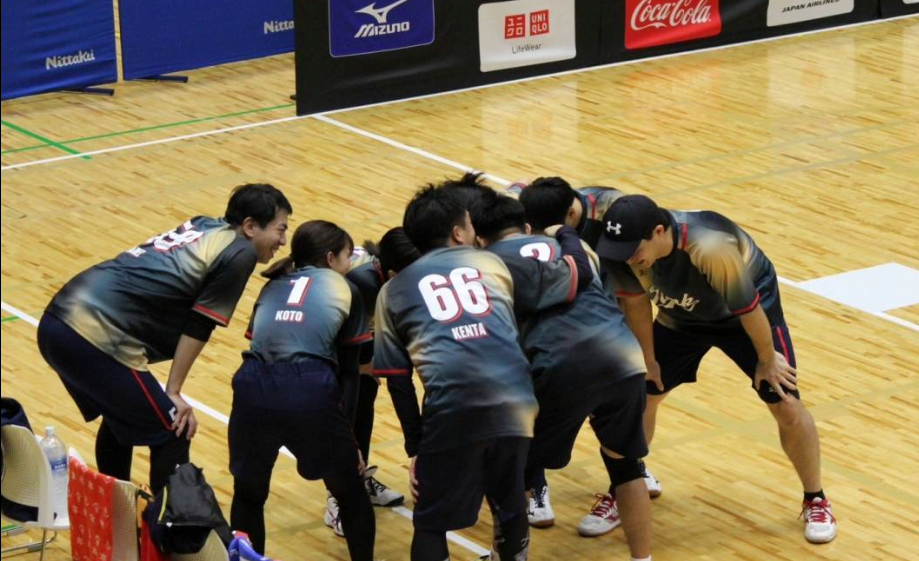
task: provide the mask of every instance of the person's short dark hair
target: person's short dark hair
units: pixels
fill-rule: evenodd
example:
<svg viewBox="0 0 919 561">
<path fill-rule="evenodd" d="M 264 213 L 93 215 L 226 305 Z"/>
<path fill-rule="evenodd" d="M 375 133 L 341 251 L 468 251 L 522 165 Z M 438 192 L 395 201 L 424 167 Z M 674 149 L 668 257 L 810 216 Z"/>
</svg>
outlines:
<svg viewBox="0 0 919 561">
<path fill-rule="evenodd" d="M 289 214 L 293 212 L 290 203 L 281 191 L 269 184 L 245 184 L 235 188 L 230 198 L 224 217 L 231 226 L 239 226 L 249 217 L 253 218 L 262 228 L 266 227 L 276 216 L 279 211 L 284 211 Z"/>
<path fill-rule="evenodd" d="M 406 207 L 403 219 L 404 230 L 409 239 L 422 254 L 434 249 L 446 246 L 455 226 L 462 227 L 465 223 L 467 213 L 466 198 L 461 190 L 439 188 L 429 184 L 418 191 Z"/>
<path fill-rule="evenodd" d="M 603 219 L 603 232 L 598 243 L 596 252 L 601 257 L 615 261 L 625 262 L 635 254 L 642 240 L 651 239 L 657 225 L 670 226 L 671 214 L 666 210 L 661 208 L 651 199 L 643 195 L 626 195 L 616 200 L 605 213 Z"/>
<path fill-rule="evenodd" d="M 496 193 L 490 196 L 483 197 L 481 203 L 472 215 L 472 220 L 476 235 L 484 239 L 489 243 L 496 241 L 501 233 L 509 229 L 519 230 L 520 233 L 525 233 L 526 217 L 523 205 L 516 199 Z"/>
<path fill-rule="evenodd" d="M 527 221 L 535 230 L 543 230 L 552 225 L 564 224 L 567 213 L 574 201 L 576 195 L 574 190 L 568 182 L 559 177 L 540 177 L 522 190 L 519 199 L 525 210 Z"/>
<path fill-rule="evenodd" d="M 472 214 L 476 211 L 482 200 L 495 193 L 494 189 L 484 184 L 484 174 L 481 172 L 466 172 L 459 180 L 448 179 L 437 186 L 447 189 L 455 189 L 462 193 L 466 209 Z"/>
<path fill-rule="evenodd" d="M 400 272 L 422 256 L 419 251 L 407 236 L 403 227 L 399 226 L 391 229 L 384 234 L 379 243 L 375 245 L 376 255 L 384 272 L 392 271 L 396 273 Z"/>
</svg>

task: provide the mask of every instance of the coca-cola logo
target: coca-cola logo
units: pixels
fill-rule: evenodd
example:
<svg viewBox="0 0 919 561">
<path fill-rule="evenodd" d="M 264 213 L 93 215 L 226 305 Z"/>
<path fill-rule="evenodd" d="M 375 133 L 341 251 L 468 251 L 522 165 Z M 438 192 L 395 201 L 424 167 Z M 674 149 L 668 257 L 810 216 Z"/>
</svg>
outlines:
<svg viewBox="0 0 919 561">
<path fill-rule="evenodd" d="M 626 0 L 626 15 L 625 44 L 627 49 L 635 49 L 690 40 L 718 35 L 721 30 L 719 0 Z"/>
</svg>

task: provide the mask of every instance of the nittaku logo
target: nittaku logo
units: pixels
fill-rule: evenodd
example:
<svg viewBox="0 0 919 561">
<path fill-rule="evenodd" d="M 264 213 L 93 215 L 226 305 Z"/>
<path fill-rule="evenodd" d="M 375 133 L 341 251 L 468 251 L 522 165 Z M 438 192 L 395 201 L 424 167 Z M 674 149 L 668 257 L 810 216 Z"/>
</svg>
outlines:
<svg viewBox="0 0 919 561">
<path fill-rule="evenodd" d="M 652 0 L 641 0 L 630 18 L 630 27 L 637 31 L 650 28 L 656 28 L 675 27 L 707 23 L 711 18 L 711 8 L 707 0 L 677 0 L 673 2 L 669 2 L 654 4 Z"/>
<path fill-rule="evenodd" d="M 45 62 L 46 66 L 46 70 L 71 66 L 91 61 L 95 61 L 94 50 L 84 51 L 80 50 L 76 55 L 59 56 L 47 57 Z"/>
<path fill-rule="evenodd" d="M 389 12 L 398 6 L 409 0 L 398 0 L 386 6 L 376 9 L 375 2 L 365 7 L 355 11 L 355 13 L 365 14 L 373 18 L 376 22 L 376 24 L 369 23 L 362 25 L 354 36 L 356 38 L 362 38 L 406 32 L 410 30 L 410 22 L 408 21 L 393 23 L 388 23 L 387 19 Z"/>
<path fill-rule="evenodd" d="M 276 21 L 268 21 L 264 22 L 264 34 L 275 33 L 286 31 L 294 30 L 294 21 L 290 20 L 282 21 Z"/>
</svg>

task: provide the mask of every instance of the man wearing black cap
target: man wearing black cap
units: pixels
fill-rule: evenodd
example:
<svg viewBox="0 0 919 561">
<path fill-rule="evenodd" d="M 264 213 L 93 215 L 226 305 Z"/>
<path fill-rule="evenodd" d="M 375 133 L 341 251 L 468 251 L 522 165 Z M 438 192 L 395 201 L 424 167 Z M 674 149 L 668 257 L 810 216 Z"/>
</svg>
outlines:
<svg viewBox="0 0 919 561">
<path fill-rule="evenodd" d="M 777 421 L 782 445 L 804 486 L 805 538 L 812 543 L 827 543 L 836 536 L 836 522 L 821 486 L 819 440 L 814 420 L 799 399 L 792 342 L 782 312 L 776 274 L 772 264 L 744 230 L 722 215 L 708 211 L 679 212 L 662 209 L 646 196 L 631 195 L 618 198 L 604 215 L 604 231 L 597 247 L 606 275 L 607 288 L 619 298 L 628 323 L 638 339 L 646 360 L 648 401 L 645 416 L 645 433 L 650 445 L 654 432 L 657 408 L 670 391 L 681 384 L 695 382 L 701 358 L 713 347 L 719 348 L 751 378 L 752 385 Z M 660 312 L 652 321 L 652 301 Z"/>
</svg>

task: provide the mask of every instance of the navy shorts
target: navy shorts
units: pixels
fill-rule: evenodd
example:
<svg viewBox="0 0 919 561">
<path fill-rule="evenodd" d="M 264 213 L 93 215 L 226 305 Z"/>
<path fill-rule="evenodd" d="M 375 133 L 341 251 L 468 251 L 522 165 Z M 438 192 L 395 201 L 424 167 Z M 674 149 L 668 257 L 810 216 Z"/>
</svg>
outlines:
<svg viewBox="0 0 919 561">
<path fill-rule="evenodd" d="M 341 406 L 341 391 L 331 365 L 321 360 L 311 360 L 294 363 L 267 364 L 247 357 L 231 381 L 234 391 L 228 431 L 231 473 L 237 478 L 260 481 L 270 476 L 281 447 L 286 446 L 296 459 L 298 472 L 306 479 L 317 480 L 331 473 L 358 469 L 358 449 L 347 418 Z"/>
<path fill-rule="evenodd" d="M 101 415 L 121 444 L 133 446 L 154 446 L 164 443 L 174 436 L 171 428 L 176 412 L 174 405 L 150 371 L 136 371 L 122 364 L 98 349 L 73 329 L 54 315 L 46 313 L 42 316 L 38 329 L 38 345 L 43 358 L 58 374 L 86 421 L 92 421 Z"/>
<path fill-rule="evenodd" d="M 530 439 L 523 437 L 498 437 L 430 454 L 420 453 L 417 458 L 415 475 L 418 482 L 419 498 L 415 506 L 413 521 L 415 529 L 433 532 L 443 532 L 475 526 L 483 500 L 486 496 L 500 511 L 502 515 L 525 514 L 527 503 L 525 493 L 524 474 Z"/>
<path fill-rule="evenodd" d="M 569 463 L 574 445 L 584 420 L 589 418 L 593 430 L 602 446 L 626 458 L 643 458 L 648 452 L 643 427 L 643 415 L 646 403 L 645 377 L 643 373 L 592 387 L 584 391 L 585 386 L 574 384 L 582 389 L 580 400 L 567 402 L 554 399 L 552 383 L 536 395 L 541 407 L 535 423 L 534 437 L 530 450 L 529 466 L 550 469 L 562 469 Z M 557 379 L 561 382 L 567 381 L 563 373 L 558 373 Z"/>
<path fill-rule="evenodd" d="M 744 329 L 740 326 L 725 330 L 707 329 L 694 327 L 690 330 L 679 331 L 666 327 L 655 320 L 653 327 L 655 357 L 660 366 L 664 392 L 659 391 L 653 383 L 647 382 L 647 392 L 651 395 L 659 395 L 685 383 L 693 383 L 697 381 L 697 372 L 702 358 L 713 347 L 720 349 L 750 378 L 752 388 L 758 356 L 751 340 Z M 781 314 L 774 314 L 770 320 L 774 349 L 781 353 L 792 367 L 797 367 L 794 352 L 788 328 Z M 767 382 L 763 382 L 758 390 L 754 387 L 761 400 L 771 404 L 780 402 L 781 398 Z M 785 391 L 800 399 L 799 391 L 789 391 Z"/>
</svg>

